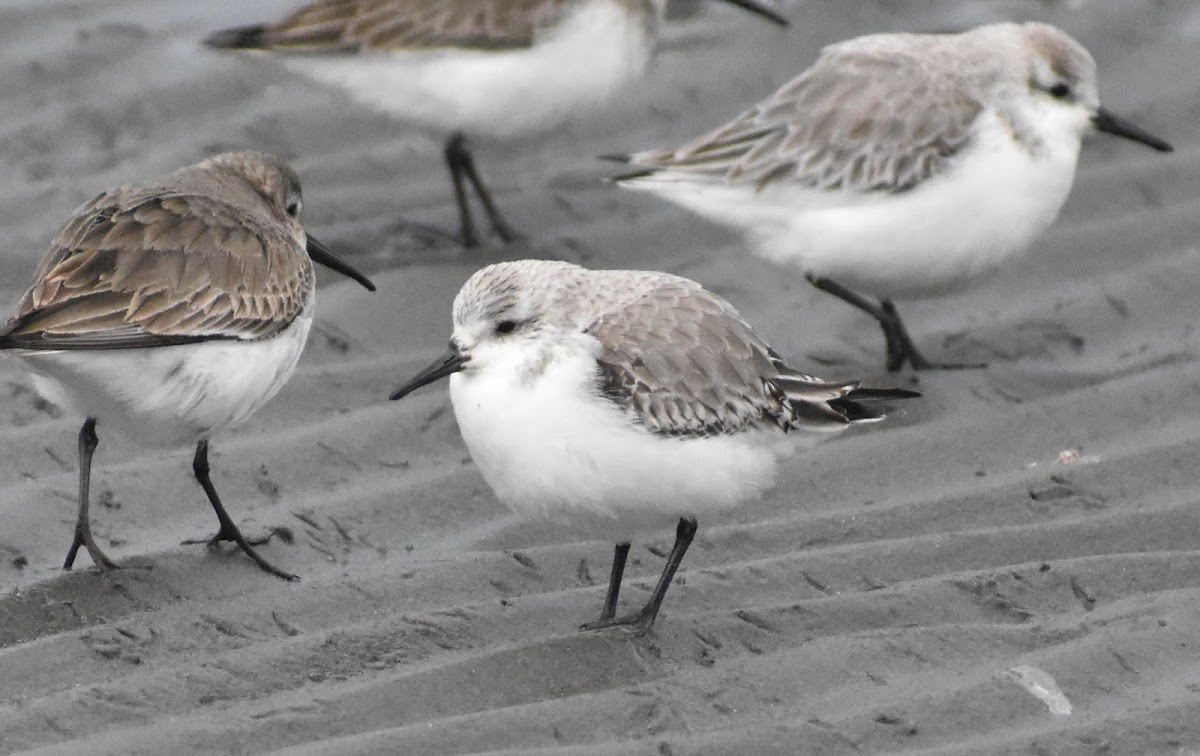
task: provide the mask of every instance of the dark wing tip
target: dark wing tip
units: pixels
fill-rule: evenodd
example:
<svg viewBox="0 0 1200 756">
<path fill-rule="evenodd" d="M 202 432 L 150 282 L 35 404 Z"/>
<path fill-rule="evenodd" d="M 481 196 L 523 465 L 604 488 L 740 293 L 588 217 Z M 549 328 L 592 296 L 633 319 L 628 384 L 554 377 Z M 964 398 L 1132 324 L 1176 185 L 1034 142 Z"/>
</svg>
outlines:
<svg viewBox="0 0 1200 756">
<path fill-rule="evenodd" d="M 847 393 L 844 398 L 862 401 L 872 401 L 898 399 L 907 399 L 920 398 L 924 395 L 916 391 L 899 388 L 878 388 L 858 387 Z"/>
<path fill-rule="evenodd" d="M 828 406 L 838 413 L 846 424 L 882 419 L 887 414 L 883 411 L 843 397 L 828 401 Z"/>
<path fill-rule="evenodd" d="M 232 340 L 237 337 L 216 334 L 176 335 L 147 333 L 137 328 L 122 332 L 105 332 L 70 334 L 38 332 L 23 334 L 6 334 L 0 337 L 0 350 L 13 349 L 44 351 L 81 350 L 85 351 L 114 350 L 184 345 L 217 340 Z"/>
<path fill-rule="evenodd" d="M 893 388 L 864 388 L 860 387 L 852 390 L 842 397 L 831 400 L 827 403 L 844 416 L 849 423 L 877 420 L 882 419 L 886 413 L 883 409 L 878 409 L 862 402 L 872 403 L 879 401 L 911 399 L 923 397 L 921 393 L 907 389 Z"/>
<path fill-rule="evenodd" d="M 645 177 L 657 172 L 658 168 L 648 168 L 612 177 L 608 180 L 614 183 L 619 183 L 627 180 L 631 180 Z M 606 161 L 624 164 L 630 164 L 632 161 L 632 154 L 611 153 L 596 156 L 598 159 Z"/>
<path fill-rule="evenodd" d="M 23 336 L 15 332 L 21 327 L 27 319 L 15 315 L 0 325 L 0 350 L 17 349 L 25 348 Z"/>
<path fill-rule="evenodd" d="M 611 178 L 610 181 L 617 183 L 634 180 L 650 176 L 658 172 L 659 169 L 651 168 L 619 175 Z"/>
<path fill-rule="evenodd" d="M 219 30 L 212 33 L 203 40 L 203 44 L 208 47 L 218 49 L 260 49 L 267 46 L 264 37 L 268 27 L 264 24 L 258 24 L 249 26 L 235 27 Z"/>
</svg>

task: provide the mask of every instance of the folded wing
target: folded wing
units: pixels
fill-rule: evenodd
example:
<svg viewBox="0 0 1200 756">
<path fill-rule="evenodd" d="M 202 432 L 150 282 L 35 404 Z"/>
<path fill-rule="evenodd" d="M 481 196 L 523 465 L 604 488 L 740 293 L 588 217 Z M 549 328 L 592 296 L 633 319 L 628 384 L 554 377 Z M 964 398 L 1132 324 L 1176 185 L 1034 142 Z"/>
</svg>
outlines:
<svg viewBox="0 0 1200 756">
<path fill-rule="evenodd" d="M 13 316 L 0 333 L 0 347 L 36 349 L 105 349 L 169 345 L 216 339 L 259 339 L 273 336 L 290 324 L 304 309 L 313 278 L 311 262 L 285 259 L 306 254 L 294 240 L 259 226 L 213 198 L 183 194 L 175 195 L 125 189 L 101 195 L 83 209 L 59 232 Z"/>
<path fill-rule="evenodd" d="M 928 77 L 916 55 L 892 48 L 877 50 L 856 40 L 826 48 L 814 65 L 778 91 L 731 122 L 676 150 L 646 151 L 627 156 L 627 162 L 647 169 L 622 178 L 638 178 L 664 170 L 685 178 L 750 184 L 759 189 L 785 181 L 813 189 L 900 193 L 945 170 L 951 157 L 968 144 L 973 124 L 984 106 L 946 77 Z"/>
<path fill-rule="evenodd" d="M 835 430 L 854 422 L 882 417 L 854 399 L 902 398 L 915 393 L 860 389 L 857 382 L 833 383 L 822 381 L 789 368 L 726 301 L 690 281 L 678 279 L 649 291 L 634 302 L 600 316 L 587 329 L 600 343 L 599 370 L 602 392 L 654 433 L 675 436 L 702 437 L 759 429 Z"/>
<path fill-rule="evenodd" d="M 538 28 L 555 22 L 568 0 L 392 0 L 318 0 L 276 23 L 234 28 L 215 32 L 205 42 L 211 47 L 243 49 L 285 49 L 314 52 L 347 52 L 432 49 L 442 47 L 473 48 L 489 50 L 529 47 Z"/>
</svg>

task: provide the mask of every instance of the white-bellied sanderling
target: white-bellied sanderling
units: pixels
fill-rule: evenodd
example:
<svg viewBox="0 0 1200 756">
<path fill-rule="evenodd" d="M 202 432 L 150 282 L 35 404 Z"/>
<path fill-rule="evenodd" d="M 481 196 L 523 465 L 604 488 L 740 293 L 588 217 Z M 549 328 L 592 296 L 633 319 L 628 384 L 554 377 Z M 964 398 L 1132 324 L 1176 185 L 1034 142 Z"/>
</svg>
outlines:
<svg viewBox="0 0 1200 756">
<path fill-rule="evenodd" d="M 463 285 L 453 305 L 453 334 L 448 353 L 390 395 L 393 400 L 444 376 L 450 376 L 450 394 L 460 431 L 477 466 L 502 503 L 518 514 L 561 521 L 584 533 L 617 541 L 607 598 L 601 617 L 586 629 L 632 624 L 642 633 L 651 627 L 675 572 L 697 529 L 696 516 L 728 509 L 772 486 L 785 432 L 792 430 L 840 430 L 855 422 L 883 417 L 860 401 L 919 396 L 906 390 L 861 388 L 857 382 L 826 382 L 793 370 L 750 327 L 729 303 L 689 279 L 658 272 L 590 270 L 563 262 L 528 260 L 495 264 L 478 271 Z M 676 541 L 657 586 L 643 610 L 617 618 L 615 609 L 631 538 L 677 523 Z"/>
<path fill-rule="evenodd" d="M 274 396 L 290 377 L 304 346 L 314 312 L 315 260 L 375 290 L 371 282 L 306 234 L 301 222 L 301 185 L 295 173 L 280 160 L 254 151 L 220 154 L 149 182 L 106 191 L 77 210 L 56 236 L 14 314 L 0 330 L 0 350 L 21 357 L 44 397 L 86 417 L 79 434 L 79 497 L 74 539 L 63 566 L 69 570 L 81 545 L 101 570 L 116 567 L 92 538 L 88 511 L 91 459 L 98 442 L 96 427 L 113 427 L 144 446 L 195 444 L 193 471 L 217 515 L 220 528 L 209 544 L 232 540 L 263 569 L 283 578 L 295 578 L 261 558 L 226 513 L 209 477 L 208 447 L 211 434 L 242 422 Z"/>
<path fill-rule="evenodd" d="M 881 324 L 886 340 L 888 370 L 965 366 L 929 362 L 916 349 L 898 314 L 893 300 L 933 296 L 964 289 L 1025 250 L 1054 221 L 1072 186 L 1082 135 L 1093 129 L 1134 140 L 1162 152 L 1172 147 L 1100 106 L 1094 59 L 1082 45 L 1058 29 L 1041 23 L 1002 23 L 945 35 L 877 34 L 828 46 L 810 68 L 733 121 L 679 148 L 612 156 L 644 169 L 616 179 L 622 186 L 648 191 L 744 232 L 754 252 L 772 262 L 799 267 L 812 284 L 868 313 Z"/>
<path fill-rule="evenodd" d="M 600 107 L 625 86 L 641 77 L 652 57 L 666 0 L 317 0 L 277 22 L 220 30 L 204 41 L 214 48 L 262 50 L 280 54 L 289 68 L 316 81 L 346 90 L 356 101 L 396 117 L 450 135 L 443 150 L 459 209 L 462 242 L 469 247 L 477 242 L 464 182 L 472 184 L 496 234 L 506 242 L 516 238 L 480 179 L 464 134 L 504 139 L 545 132 Z M 757 0 L 725 0 L 786 26 L 787 20 Z"/>
</svg>

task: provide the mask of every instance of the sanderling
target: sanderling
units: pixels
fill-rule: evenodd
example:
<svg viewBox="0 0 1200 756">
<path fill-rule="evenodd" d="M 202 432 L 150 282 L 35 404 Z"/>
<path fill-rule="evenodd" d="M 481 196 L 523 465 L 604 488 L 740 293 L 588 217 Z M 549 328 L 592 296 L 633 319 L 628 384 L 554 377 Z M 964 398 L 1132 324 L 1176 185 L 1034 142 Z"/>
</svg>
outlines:
<svg viewBox="0 0 1200 756">
<path fill-rule="evenodd" d="M 750 327 L 729 303 L 689 279 L 648 271 L 591 271 L 569 263 L 530 260 L 495 264 L 478 271 L 463 285 L 453 305 L 453 335 L 448 353 L 390 395 L 393 400 L 449 374 L 451 400 L 462 435 L 475 463 L 501 502 L 518 514 L 562 521 L 581 531 L 617 540 L 607 598 L 600 619 L 584 628 L 631 625 L 643 632 L 651 628 L 670 582 L 697 528 L 696 515 L 728 509 L 773 485 L 782 435 L 789 430 L 839 430 L 853 423 L 883 417 L 859 401 L 918 396 L 906 390 L 861 388 L 857 382 L 826 382 L 793 370 Z M 676 524 L 676 542 L 653 594 L 643 610 L 618 618 L 615 609 L 631 538 Z"/>
<path fill-rule="evenodd" d="M 93 541 L 88 514 L 91 459 L 98 442 L 96 426 L 114 427 L 142 446 L 196 444 L 192 469 L 219 519 L 219 530 L 209 544 L 233 540 L 264 570 L 287 579 L 296 577 L 269 564 L 246 540 L 226 512 L 209 478 L 209 436 L 247 419 L 284 385 L 297 363 L 313 318 L 315 260 L 374 289 L 371 282 L 306 234 L 300 222 L 301 186 L 295 173 L 280 160 L 254 151 L 220 154 L 147 183 L 106 191 L 77 210 L 52 242 L 16 312 L 0 331 L 0 348 L 23 359 L 43 396 L 86 417 L 79 434 L 79 503 L 74 539 L 63 566 L 69 570 L 81 545 L 102 570 L 116 566 Z"/>
<path fill-rule="evenodd" d="M 517 238 L 479 178 L 464 133 L 503 139 L 548 131 L 585 112 L 599 108 L 626 85 L 642 76 L 652 56 L 666 0 L 317 0 L 278 22 L 220 30 L 204 41 L 214 48 L 265 50 L 283 54 L 287 67 L 320 83 L 344 89 L 359 103 L 450 136 L 443 147 L 459 210 L 462 242 L 469 247 L 477 242 L 464 181 L 471 183 L 498 236 L 507 242 Z M 786 26 L 786 20 L 758 0 L 725 0 Z"/>
<path fill-rule="evenodd" d="M 1028 247 L 1056 218 L 1072 184 L 1082 136 L 1093 129 L 1124 137 L 1164 152 L 1171 146 L 1099 106 L 1095 61 L 1085 48 L 1057 28 L 1038 23 L 1003 23 L 949 35 L 878 34 L 827 46 L 813 66 L 733 121 L 677 149 L 612 156 L 645 169 L 616 179 L 624 186 L 649 191 L 744 232 L 755 253 L 771 261 L 799 267 L 816 287 L 840 298 L 879 320 L 887 340 L 887 369 L 966 366 L 930 363 L 916 350 L 892 300 L 940 295 L 973 284 Z"/>
</svg>

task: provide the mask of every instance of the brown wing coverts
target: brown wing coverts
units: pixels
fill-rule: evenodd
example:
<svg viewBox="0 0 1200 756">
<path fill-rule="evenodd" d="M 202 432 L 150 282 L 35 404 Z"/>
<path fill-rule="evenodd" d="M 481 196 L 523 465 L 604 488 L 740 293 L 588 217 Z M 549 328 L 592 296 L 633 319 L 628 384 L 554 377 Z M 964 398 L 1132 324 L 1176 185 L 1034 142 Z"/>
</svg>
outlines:
<svg viewBox="0 0 1200 756">
<path fill-rule="evenodd" d="M 485 49 L 505 49 L 531 46 L 537 28 L 553 23 L 569 0 L 380 0 L 321 0 L 305 7 L 275 24 L 219 33 L 210 39 L 210 44 L 220 47 L 281 48 L 308 48 L 313 50 L 346 51 L 423 49 L 452 46 Z"/>
<path fill-rule="evenodd" d="M 304 308 L 314 271 L 307 260 L 289 262 L 281 257 L 305 255 L 292 240 L 235 217 L 219 200 L 207 197 L 134 192 L 135 198 L 120 190 L 101 195 L 77 214 L 57 235 L 2 337 L 4 346 L 27 348 L 122 348 L 184 343 L 219 338 L 258 339 L 273 336 L 287 326 Z"/>
<path fill-rule="evenodd" d="M 845 394 L 858 384 L 827 384 L 790 370 L 724 300 L 682 279 L 654 289 L 635 302 L 598 318 L 587 330 L 603 345 L 599 362 L 603 393 L 635 416 L 652 432 L 677 436 L 708 436 L 754 429 L 805 427 L 840 427 L 848 422 L 846 416 L 827 402 Z"/>
<path fill-rule="evenodd" d="M 732 122 L 675 151 L 646 152 L 630 156 L 633 164 L 753 184 L 760 189 L 783 180 L 820 190 L 841 189 L 860 192 L 903 192 L 945 169 L 951 157 L 968 143 L 973 121 L 984 107 L 948 78 L 927 75 L 918 56 L 893 49 L 879 52 L 841 45 L 827 48 L 811 68 Z"/>
</svg>

